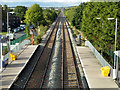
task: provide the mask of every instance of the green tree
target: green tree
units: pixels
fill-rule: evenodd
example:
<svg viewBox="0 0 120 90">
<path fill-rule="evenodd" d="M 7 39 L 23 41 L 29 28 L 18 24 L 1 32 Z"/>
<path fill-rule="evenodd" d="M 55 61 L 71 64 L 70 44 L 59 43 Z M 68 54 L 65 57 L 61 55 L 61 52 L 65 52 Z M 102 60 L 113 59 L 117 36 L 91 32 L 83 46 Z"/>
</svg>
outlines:
<svg viewBox="0 0 120 90">
<path fill-rule="evenodd" d="M 54 9 L 50 10 L 47 9 L 43 11 L 43 15 L 45 20 L 47 23 L 47 25 L 53 24 L 51 23 L 57 18 L 57 14 Z"/>
<path fill-rule="evenodd" d="M 73 7 L 65 10 L 65 15 L 68 20 L 69 20 L 72 25 L 73 25 L 72 21 L 73 21 L 75 13 L 76 13 L 75 9 L 78 7 Z"/>
<path fill-rule="evenodd" d="M 95 46 L 98 51 L 100 51 L 102 50 L 103 54 L 104 52 L 104 57 L 106 54 L 108 58 L 108 55 L 111 55 L 108 53 L 111 49 L 113 53 L 114 49 L 115 43 L 114 45 L 115 39 L 114 41 L 115 37 L 115 20 L 109 20 L 106 18 L 118 18 L 118 32 L 120 34 L 119 27 L 120 29 L 119 24 L 119 19 L 120 15 L 119 11 L 120 9 L 119 4 L 120 6 L 119 2 L 97 2 L 91 3 L 92 2 L 88 3 L 86 7 L 83 12 L 82 27 L 81 29 L 87 37 L 88 40 Z M 120 45 L 118 43 L 120 43 L 120 39 L 118 34 L 117 43 L 117 49 L 120 49 Z M 112 62 L 112 60 L 108 59 L 108 62 Z M 100 19 L 98 20 L 95 18 L 99 17 Z M 103 26 L 102 24 L 103 22 Z"/>
<path fill-rule="evenodd" d="M 38 23 L 40 20 L 40 25 L 42 23 L 44 18 L 43 17 L 42 8 L 37 4 L 35 4 L 31 6 L 26 12 L 25 16 L 25 20 L 24 20 L 26 24 L 26 32 L 27 36 L 31 36 L 29 34 L 29 27 L 32 23 L 36 28 Z"/>
<path fill-rule="evenodd" d="M 25 19 L 25 17 L 24 19 L 25 13 L 27 9 L 27 7 L 23 6 L 16 6 L 14 10 L 14 11 L 16 14 L 16 16 L 20 17 L 21 21 Z"/>
<path fill-rule="evenodd" d="M 6 10 L 6 12 L 8 8 L 6 4 L 3 6 L 3 10 Z"/>
<path fill-rule="evenodd" d="M 117 45 L 117 50 L 119 50 L 120 48 L 120 44 L 119 46 L 120 40 L 120 30 L 119 32 L 120 26 L 119 27 L 120 23 L 120 2 L 107 2 L 107 0 L 104 1 L 106 2 L 91 2 L 80 4 L 75 10 L 74 8 L 76 7 L 69 8 L 71 9 L 66 10 L 65 14 L 73 26 L 74 26 L 82 31 L 87 38 L 94 46 L 98 51 L 102 51 L 105 57 L 106 56 L 108 60 L 108 62 L 112 63 L 111 62 L 113 61 L 108 58 L 109 54 L 110 55 L 109 51 L 113 52 L 115 47 L 114 48 L 115 44 L 115 20 L 109 20 L 106 18 L 117 18 L 118 20 L 118 28 Z M 101 19 L 96 19 L 98 17 Z M 71 16 L 72 15 L 74 16 Z"/>
<path fill-rule="evenodd" d="M 82 3 L 75 9 L 75 13 L 73 17 L 72 24 L 74 26 L 78 29 L 80 29 L 82 27 L 82 23 L 83 11 L 86 5 L 86 3 Z"/>
<path fill-rule="evenodd" d="M 32 5 L 26 12 L 25 17 L 25 21 L 27 24 L 31 24 L 30 23 L 36 26 L 37 26 L 38 21 L 41 21 L 43 20 L 43 16 L 42 9 L 38 4 L 36 4 Z M 40 22 L 40 23 L 41 23 L 42 22 Z"/>
</svg>

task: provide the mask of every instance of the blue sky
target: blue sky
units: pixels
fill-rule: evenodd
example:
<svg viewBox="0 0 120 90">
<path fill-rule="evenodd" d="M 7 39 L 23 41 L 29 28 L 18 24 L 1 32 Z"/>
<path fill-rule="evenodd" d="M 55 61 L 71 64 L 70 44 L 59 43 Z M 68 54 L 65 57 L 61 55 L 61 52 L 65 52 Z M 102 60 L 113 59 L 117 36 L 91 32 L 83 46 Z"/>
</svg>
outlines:
<svg viewBox="0 0 120 90">
<path fill-rule="evenodd" d="M 31 0 L 33 1 L 27 0 L 0 0 L 0 2 L 69 2 L 73 3 L 80 2 L 86 2 L 90 0 Z"/>
<path fill-rule="evenodd" d="M 86 2 L 90 0 L 0 0 L 0 4 L 2 5 L 6 5 L 5 4 L 9 6 L 10 7 L 22 6 L 20 5 L 24 6 L 29 7 L 35 3 L 39 4 L 41 7 L 65 7 L 72 6 L 76 6 L 80 5 L 81 2 Z"/>
</svg>

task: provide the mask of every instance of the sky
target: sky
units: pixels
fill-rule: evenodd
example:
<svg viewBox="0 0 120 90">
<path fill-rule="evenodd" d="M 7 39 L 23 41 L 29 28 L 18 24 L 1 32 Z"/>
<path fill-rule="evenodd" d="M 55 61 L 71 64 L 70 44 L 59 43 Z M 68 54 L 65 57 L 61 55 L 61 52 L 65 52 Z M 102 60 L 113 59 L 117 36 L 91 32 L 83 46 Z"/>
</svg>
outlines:
<svg viewBox="0 0 120 90">
<path fill-rule="evenodd" d="M 35 3 L 39 4 L 41 7 L 65 7 L 72 6 L 76 6 L 80 5 L 81 2 L 86 2 L 90 0 L 0 0 L 0 4 L 2 5 L 6 5 L 5 4 L 10 7 L 22 6 L 20 5 L 24 6 L 29 7 Z"/>
<path fill-rule="evenodd" d="M 75 2 L 73 3 L 80 2 L 86 2 L 90 0 L 31 0 L 33 1 L 27 0 L 0 0 L 0 2 L 72 2 L 70 3 Z"/>
</svg>

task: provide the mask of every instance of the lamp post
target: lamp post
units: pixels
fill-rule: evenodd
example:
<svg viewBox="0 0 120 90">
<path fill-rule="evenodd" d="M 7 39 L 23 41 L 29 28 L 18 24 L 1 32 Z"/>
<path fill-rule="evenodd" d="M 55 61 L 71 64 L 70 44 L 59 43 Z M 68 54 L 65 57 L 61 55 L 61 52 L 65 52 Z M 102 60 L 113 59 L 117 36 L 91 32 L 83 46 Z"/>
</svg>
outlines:
<svg viewBox="0 0 120 90">
<path fill-rule="evenodd" d="M 109 20 L 116 20 L 115 33 L 115 50 L 116 52 L 116 47 L 117 35 L 117 18 L 106 18 Z M 113 74 L 113 79 L 117 78 L 116 77 L 116 67 L 115 69 L 116 65 L 116 57 L 114 53 L 114 61 Z M 95 19 L 99 19 L 101 18 L 97 18 Z"/>
<path fill-rule="evenodd" d="M 9 19 L 9 13 L 13 14 L 15 12 L 7 12 L 7 31 L 9 38 L 9 51 L 10 49 L 10 32 Z"/>
<path fill-rule="evenodd" d="M 116 75 L 116 55 L 114 53 L 114 61 L 113 74 L 113 78 L 114 80 L 117 76 Z M 116 26 L 115 31 L 115 50 L 116 52 L 116 47 L 117 35 L 117 18 L 112 18 L 108 18 L 108 20 L 114 20 L 115 19 L 116 21 L 116 25 L 115 28 Z M 118 63 L 117 62 L 117 64 L 118 64 Z"/>
<path fill-rule="evenodd" d="M 0 57 L 1 55 L 0 60 L 0 70 L 2 73 L 2 35 L 0 35 Z"/>
<path fill-rule="evenodd" d="M 7 12 L 7 33 L 9 37 L 8 36 L 9 40 L 9 51 L 10 49 L 10 33 L 9 20 L 9 12 Z"/>
</svg>

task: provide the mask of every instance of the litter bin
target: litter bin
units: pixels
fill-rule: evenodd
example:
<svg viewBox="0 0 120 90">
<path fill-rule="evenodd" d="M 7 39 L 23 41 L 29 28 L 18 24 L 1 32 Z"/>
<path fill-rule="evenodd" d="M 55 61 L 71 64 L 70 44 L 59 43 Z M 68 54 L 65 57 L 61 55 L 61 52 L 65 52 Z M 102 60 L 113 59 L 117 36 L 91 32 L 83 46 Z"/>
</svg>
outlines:
<svg viewBox="0 0 120 90">
<path fill-rule="evenodd" d="M 10 56 L 11 60 L 16 60 L 17 59 L 17 55 L 14 53 L 10 53 Z"/>
<path fill-rule="evenodd" d="M 110 72 L 110 67 L 108 66 L 103 67 L 101 68 L 101 72 L 104 77 L 108 77 L 108 76 Z"/>
</svg>

